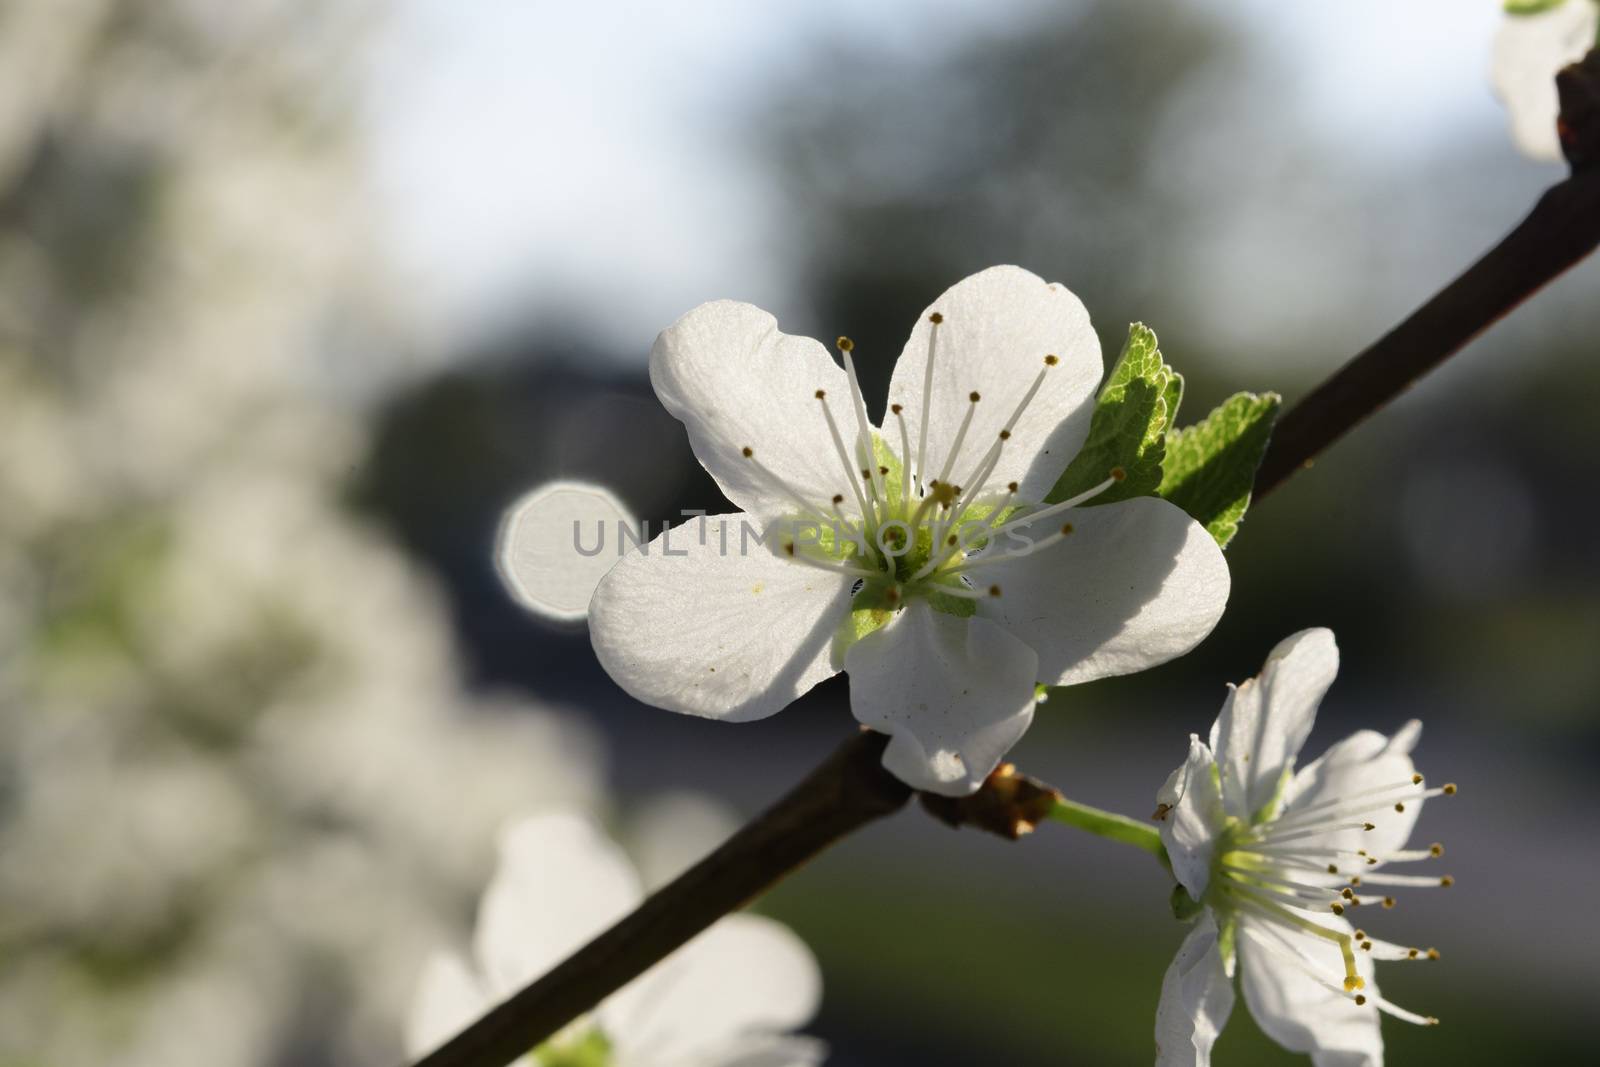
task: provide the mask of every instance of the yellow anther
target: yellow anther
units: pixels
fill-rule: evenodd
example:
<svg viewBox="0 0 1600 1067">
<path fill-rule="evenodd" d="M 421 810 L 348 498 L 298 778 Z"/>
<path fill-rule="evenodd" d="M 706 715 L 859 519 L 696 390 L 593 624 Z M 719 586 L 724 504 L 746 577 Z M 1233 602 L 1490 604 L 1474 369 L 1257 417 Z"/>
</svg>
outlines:
<svg viewBox="0 0 1600 1067">
<path fill-rule="evenodd" d="M 1359 887 L 1361 883 L 1361 880 L 1359 876 L 1352 876 L 1350 879 L 1350 885 Z"/>
<path fill-rule="evenodd" d="M 1364 1006 L 1368 999 L 1362 994 L 1357 994 L 1354 999 L 1354 1003 L 1358 1006 Z"/>
<path fill-rule="evenodd" d="M 935 325 L 941 324 L 944 320 L 942 314 L 936 311 L 929 314 L 929 321 Z"/>
<path fill-rule="evenodd" d="M 1372 942 L 1369 940 L 1362 940 L 1362 946 L 1363 950 L 1370 952 L 1373 946 Z"/>
<path fill-rule="evenodd" d="M 1120 482 L 1126 479 L 1126 472 L 1124 468 L 1120 466 L 1116 466 L 1110 470 L 1109 475 L 1113 481 Z"/>
<path fill-rule="evenodd" d="M 1345 888 L 1341 890 L 1341 895 L 1346 901 L 1353 899 L 1354 895 L 1353 890 L 1349 888 Z"/>
<path fill-rule="evenodd" d="M 1394 808 L 1397 813 L 1403 813 L 1405 810 L 1405 806 L 1403 802 L 1396 802 Z"/>
<path fill-rule="evenodd" d="M 1431 947 L 1427 949 L 1425 954 L 1427 959 L 1432 960 L 1437 960 L 1441 957 L 1439 951 L 1435 948 Z"/>
<path fill-rule="evenodd" d="M 820 400 L 825 399 L 826 395 L 826 391 L 822 389 L 817 389 L 815 392 L 815 398 Z"/>
<path fill-rule="evenodd" d="M 843 494 L 835 494 L 832 498 L 832 503 L 837 506 L 843 502 L 844 498 Z"/>
<path fill-rule="evenodd" d="M 1454 883 L 1454 878 L 1450 875 L 1445 875 L 1441 877 L 1440 882 L 1441 887 L 1451 887 Z"/>
<path fill-rule="evenodd" d="M 1391 909 L 1396 905 L 1395 897 L 1387 896 L 1383 898 L 1382 904 L 1385 909 Z"/>
<path fill-rule="evenodd" d="M 1334 902 L 1330 904 L 1331 911 L 1336 915 L 1343 915 L 1345 910 L 1344 906 L 1338 902 Z"/>
<path fill-rule="evenodd" d="M 1445 795 L 1454 795 L 1457 791 L 1457 787 L 1455 783 L 1447 783 L 1442 788 L 1442 793 Z"/>
<path fill-rule="evenodd" d="M 836 347 L 843 352 L 851 352 L 854 348 L 854 342 L 846 336 L 841 335 L 836 340 Z"/>
<path fill-rule="evenodd" d="M 903 406 L 897 403 L 891 405 L 891 412 L 897 415 L 901 414 L 903 410 Z"/>
<path fill-rule="evenodd" d="M 1048 366 L 1054 366 L 1058 364 L 1059 360 L 1057 356 L 1052 354 L 1044 356 L 1044 363 Z"/>
<path fill-rule="evenodd" d="M 1074 527 L 1072 523 L 1064 523 L 1059 531 L 1064 535 L 1069 535 L 1074 531 Z"/>
<path fill-rule="evenodd" d="M 1365 931 L 1361 929 L 1355 930 L 1353 935 L 1355 939 L 1366 941 L 1366 935 Z"/>
<path fill-rule="evenodd" d="M 1008 484 L 1008 491 L 1013 494 L 1017 493 L 1019 490 L 1019 483 L 1014 481 L 1009 483 Z"/>
<path fill-rule="evenodd" d="M 975 403 L 979 402 L 981 399 L 980 393 L 976 391 L 972 391 L 969 395 L 970 402 Z"/>
<path fill-rule="evenodd" d="M 1002 429 L 999 433 L 998 436 L 1001 441 L 1007 440 L 1012 436 L 1009 430 Z"/>
<path fill-rule="evenodd" d="M 1414 773 L 1411 780 L 1413 784 L 1420 785 L 1424 780 L 1424 776 L 1419 773 Z"/>
<path fill-rule="evenodd" d="M 742 454 L 745 458 L 749 458 L 753 457 L 753 449 L 748 446 L 742 447 Z"/>
<path fill-rule="evenodd" d="M 1408 951 L 1408 959 L 1416 959 L 1420 955 L 1418 948 L 1410 948 Z"/>
<path fill-rule="evenodd" d="M 1444 849 L 1442 843 L 1434 843 L 1429 846 L 1430 855 L 1436 858 L 1442 856 Z"/>
<path fill-rule="evenodd" d="M 1363 825 L 1363 829 L 1366 831 L 1371 831 L 1375 829 L 1375 824 L 1366 821 Z"/>
<path fill-rule="evenodd" d="M 999 597 L 1001 594 L 1001 589 L 999 585 L 991 585 L 988 590 L 988 594 L 992 597 Z"/>
</svg>

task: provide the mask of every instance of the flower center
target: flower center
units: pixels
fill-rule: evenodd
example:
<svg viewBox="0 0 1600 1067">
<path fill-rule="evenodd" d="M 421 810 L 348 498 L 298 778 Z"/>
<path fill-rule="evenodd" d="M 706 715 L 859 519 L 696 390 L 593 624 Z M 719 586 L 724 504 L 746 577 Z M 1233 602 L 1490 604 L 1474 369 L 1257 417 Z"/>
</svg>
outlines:
<svg viewBox="0 0 1600 1067">
<path fill-rule="evenodd" d="M 1390 887 L 1449 887 L 1454 881 L 1451 875 L 1405 875 L 1376 870 L 1380 865 L 1428 861 L 1443 856 L 1443 845 L 1436 843 L 1426 849 L 1381 851 L 1350 847 L 1352 834 L 1368 835 L 1383 822 L 1432 797 L 1455 795 L 1455 784 L 1427 788 L 1420 773 L 1409 779 L 1298 808 L 1292 806 L 1273 816 L 1273 802 L 1250 823 L 1231 816 L 1217 842 L 1205 903 L 1232 922 L 1247 917 L 1262 949 L 1284 957 L 1318 983 L 1361 1005 L 1371 1000 L 1381 1011 L 1414 1023 L 1432 1025 L 1438 1020 L 1404 1010 L 1376 995 L 1363 992 L 1366 985 L 1356 966 L 1358 951 L 1383 960 L 1438 959 L 1439 952 L 1377 940 L 1358 928 L 1351 933 L 1317 919 L 1318 910 L 1342 916 L 1350 909 L 1377 903 L 1385 910 L 1396 907 L 1396 897 L 1387 894 Z M 1296 937 L 1306 935 L 1325 942 L 1340 953 L 1343 975 L 1336 984 L 1331 978 L 1332 971 L 1314 967 L 1296 947 Z"/>
<path fill-rule="evenodd" d="M 945 456 L 931 455 L 929 427 L 932 392 L 943 314 L 931 313 L 915 464 L 906 410 L 900 402 L 889 405 L 901 445 L 898 452 L 868 422 L 849 337 L 837 340 L 847 377 L 855 428 L 842 428 L 829 406 L 825 389 L 815 392 L 842 473 L 840 489 L 827 502 L 811 501 L 766 467 L 750 446 L 741 451 L 769 482 L 799 507 L 779 539 L 781 550 L 794 561 L 858 578 L 870 603 L 893 609 L 915 595 L 927 597 L 933 605 L 956 614 L 972 614 L 973 601 L 1003 595 L 999 585 L 978 586 L 966 573 L 972 566 L 1024 557 L 1060 542 L 1074 531 L 1071 522 L 1044 523 L 1106 491 L 1125 476 L 1121 468 L 1114 468 L 1102 483 L 1070 499 L 1043 507 L 1018 501 L 1018 482 L 995 483 L 995 472 L 1019 422 L 1059 358 L 1051 353 L 987 449 L 968 440 L 982 394 L 976 388 L 967 394 L 967 409 Z"/>
</svg>

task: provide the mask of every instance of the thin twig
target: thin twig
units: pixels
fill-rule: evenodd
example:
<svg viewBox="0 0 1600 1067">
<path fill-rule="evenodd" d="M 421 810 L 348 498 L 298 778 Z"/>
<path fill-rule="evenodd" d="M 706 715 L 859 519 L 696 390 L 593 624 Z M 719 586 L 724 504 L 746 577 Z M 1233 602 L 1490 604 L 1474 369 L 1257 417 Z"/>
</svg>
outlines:
<svg viewBox="0 0 1600 1067">
<path fill-rule="evenodd" d="M 738 909 L 837 840 L 905 805 L 912 791 L 881 766 L 887 736 L 863 732 L 851 738 L 794 789 L 694 867 L 644 901 L 639 908 L 418 1063 L 415 1067 L 502 1067 L 538 1046 L 571 1020 L 585 1012 L 727 914 Z"/>
<path fill-rule="evenodd" d="M 1600 247 L 1600 175 L 1599 171 L 1576 175 L 1548 190 L 1523 222 L 1472 267 L 1298 403 L 1278 423 L 1256 479 L 1253 495 L 1259 501 L 1319 454 L 1532 295 Z"/>
</svg>

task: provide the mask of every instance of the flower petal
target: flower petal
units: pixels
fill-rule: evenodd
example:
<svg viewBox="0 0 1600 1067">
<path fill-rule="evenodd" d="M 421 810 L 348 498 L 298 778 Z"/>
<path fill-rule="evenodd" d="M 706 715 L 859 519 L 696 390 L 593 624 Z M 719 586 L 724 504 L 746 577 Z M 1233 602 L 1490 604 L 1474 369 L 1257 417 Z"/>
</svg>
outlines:
<svg viewBox="0 0 1600 1067">
<path fill-rule="evenodd" d="M 498 1002 L 539 976 L 635 907 L 643 895 L 636 874 L 620 850 L 587 816 L 562 811 L 523 819 L 510 826 L 501 836 L 499 865 L 482 898 L 475 933 L 475 950 L 490 993 Z"/>
<path fill-rule="evenodd" d="M 739 914 L 722 919 L 678 952 L 605 1001 L 599 1010 L 600 1024 L 616 1047 L 619 1060 L 631 1062 L 647 1053 L 649 1062 L 707 1061 L 709 1053 L 736 1047 L 741 1040 L 782 1034 L 811 1020 L 820 1002 L 821 978 L 815 959 L 804 943 L 784 925 L 762 917 Z"/>
<path fill-rule="evenodd" d="M 1390 738 L 1371 730 L 1360 731 L 1331 746 L 1324 754 L 1296 774 L 1285 791 L 1284 817 L 1316 804 L 1333 804 L 1365 793 L 1372 802 L 1370 808 L 1358 812 L 1361 800 L 1342 805 L 1356 821 L 1364 818 L 1374 824 L 1374 830 L 1346 829 L 1317 837 L 1317 848 L 1364 849 L 1379 856 L 1403 848 L 1415 825 L 1423 803 L 1421 799 L 1404 799 L 1402 812 L 1394 810 L 1394 797 L 1372 796 L 1378 790 L 1386 788 L 1402 793 L 1410 790 L 1415 768 L 1410 753 L 1420 735 L 1421 723 L 1412 719 Z"/>
<path fill-rule="evenodd" d="M 1506 16 L 1495 37 L 1491 77 L 1496 92 L 1506 106 L 1514 142 L 1523 154 L 1540 161 L 1562 162 L 1563 156 L 1556 126 L 1560 106 L 1555 81 L 1557 71 L 1568 64 L 1579 61 L 1595 43 L 1600 10 L 1594 3 L 1570 0 L 1545 13 L 1527 16 Z"/>
<path fill-rule="evenodd" d="M 1024 732 L 1032 719 L 1038 659 L 1030 648 L 998 626 L 982 618 L 960 618 L 934 610 L 919 599 L 906 607 L 894 620 L 855 643 L 846 655 L 853 713 L 862 724 L 891 736 L 883 765 L 911 787 L 954 797 L 974 792 Z"/>
<path fill-rule="evenodd" d="M 1224 826 L 1226 816 L 1216 777 L 1216 764 L 1210 749 L 1192 733 L 1189 754 L 1185 763 L 1173 771 L 1158 794 L 1158 810 L 1161 814 L 1159 831 L 1175 876 L 1195 900 L 1200 900 L 1208 887 L 1215 843 Z"/>
<path fill-rule="evenodd" d="M 1272 650 L 1258 676 L 1230 689 L 1227 699 L 1211 731 L 1210 742 L 1221 773 L 1223 794 L 1231 814 L 1248 822 L 1278 797 L 1285 773 L 1290 771 L 1312 728 L 1320 700 L 1334 680 L 1340 663 L 1338 649 L 1330 629 L 1307 629 L 1285 639 Z"/>
<path fill-rule="evenodd" d="M 1230 1014 L 1234 1001 L 1233 985 L 1220 951 L 1217 927 L 1210 911 L 1205 909 L 1198 917 L 1164 976 L 1156 1019 L 1157 1067 L 1208 1067 L 1213 1044 Z"/>
<path fill-rule="evenodd" d="M 454 953 L 440 952 L 432 955 L 427 961 L 407 1015 L 405 1031 L 405 1049 L 409 1057 L 417 1058 L 434 1050 L 474 1021 L 492 1005 L 490 999 L 464 960 Z"/>
<path fill-rule="evenodd" d="M 650 380 L 664 407 L 685 425 L 694 453 L 728 498 L 743 510 L 769 517 L 795 512 L 797 504 L 741 453 L 751 447 L 757 461 L 786 482 L 808 502 L 824 505 L 836 494 L 844 494 L 846 510 L 853 508 L 854 494 L 819 406 L 827 403 L 848 446 L 857 439 L 858 425 L 844 372 L 819 341 L 781 333 L 773 316 L 752 305 L 725 300 L 699 305 L 659 335 L 650 354 Z M 814 396 L 819 388 L 827 394 L 821 402 Z"/>
<path fill-rule="evenodd" d="M 979 614 L 993 619 L 1030 644 L 1039 653 L 1041 682 L 1064 685 L 1139 671 L 1177 657 L 1198 644 L 1215 626 L 1226 603 L 1230 585 L 1228 568 L 1220 549 L 1205 529 L 1172 504 L 1154 497 L 1141 497 L 1102 506 L 1076 509 L 1000 535 L 991 551 L 998 553 L 1042 540 L 1070 521 L 1073 533 L 1053 546 L 1019 558 L 985 565 L 975 559 L 970 573 L 977 588 L 999 585 L 1003 594 L 978 602 Z"/>
<path fill-rule="evenodd" d="M 661 534 L 644 549 L 626 554 L 603 578 L 590 605 L 589 622 L 592 644 L 603 667 L 622 688 L 641 701 L 675 711 L 731 721 L 749 721 L 771 715 L 838 670 L 831 662 L 831 640 L 848 612 L 853 580 L 793 561 L 756 542 L 763 528 L 756 516 L 740 513 L 693 520 Z"/>
<path fill-rule="evenodd" d="M 1020 500 L 1041 501 L 1087 438 L 1095 393 L 1103 372 L 1101 347 L 1082 302 L 1068 290 L 1016 266 L 995 266 L 956 283 L 929 306 L 917 322 L 896 365 L 888 399 L 903 405 L 911 437 L 914 462 L 923 409 L 931 314 L 940 313 L 928 426 L 924 480 L 935 478 L 944 467 L 970 405 L 969 394 L 975 391 L 981 396 L 952 477 L 958 483 L 974 469 L 1033 384 L 1049 354 L 1058 357 L 1012 432 L 988 485 L 1020 482 Z"/>
<path fill-rule="evenodd" d="M 1357 968 L 1367 982 L 1368 1003 L 1359 1006 L 1336 989 L 1345 974 L 1335 944 L 1308 934 L 1281 933 L 1251 919 L 1241 917 L 1238 938 L 1239 969 L 1246 1004 L 1261 1030 L 1285 1048 L 1298 1052 L 1311 1052 L 1318 1067 L 1382 1067 L 1383 1053 L 1378 1010 L 1372 1002 L 1377 993 L 1371 958 L 1367 953 L 1356 952 Z M 1322 915 L 1316 920 L 1322 925 L 1348 933 L 1351 926 L 1339 917 Z M 1311 973 L 1327 975 L 1327 985 L 1312 978 Z"/>
</svg>

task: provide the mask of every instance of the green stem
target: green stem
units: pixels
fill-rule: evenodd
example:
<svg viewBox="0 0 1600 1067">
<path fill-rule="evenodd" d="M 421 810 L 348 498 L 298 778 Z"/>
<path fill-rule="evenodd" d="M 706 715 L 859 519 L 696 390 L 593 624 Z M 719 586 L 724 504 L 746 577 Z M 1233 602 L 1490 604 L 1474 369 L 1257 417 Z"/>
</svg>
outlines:
<svg viewBox="0 0 1600 1067">
<path fill-rule="evenodd" d="M 1050 814 L 1051 819 L 1109 839 L 1132 845 L 1151 853 L 1165 866 L 1170 869 L 1170 862 L 1158 831 L 1154 828 L 1131 818 L 1064 798 L 1058 798 Z"/>
</svg>

